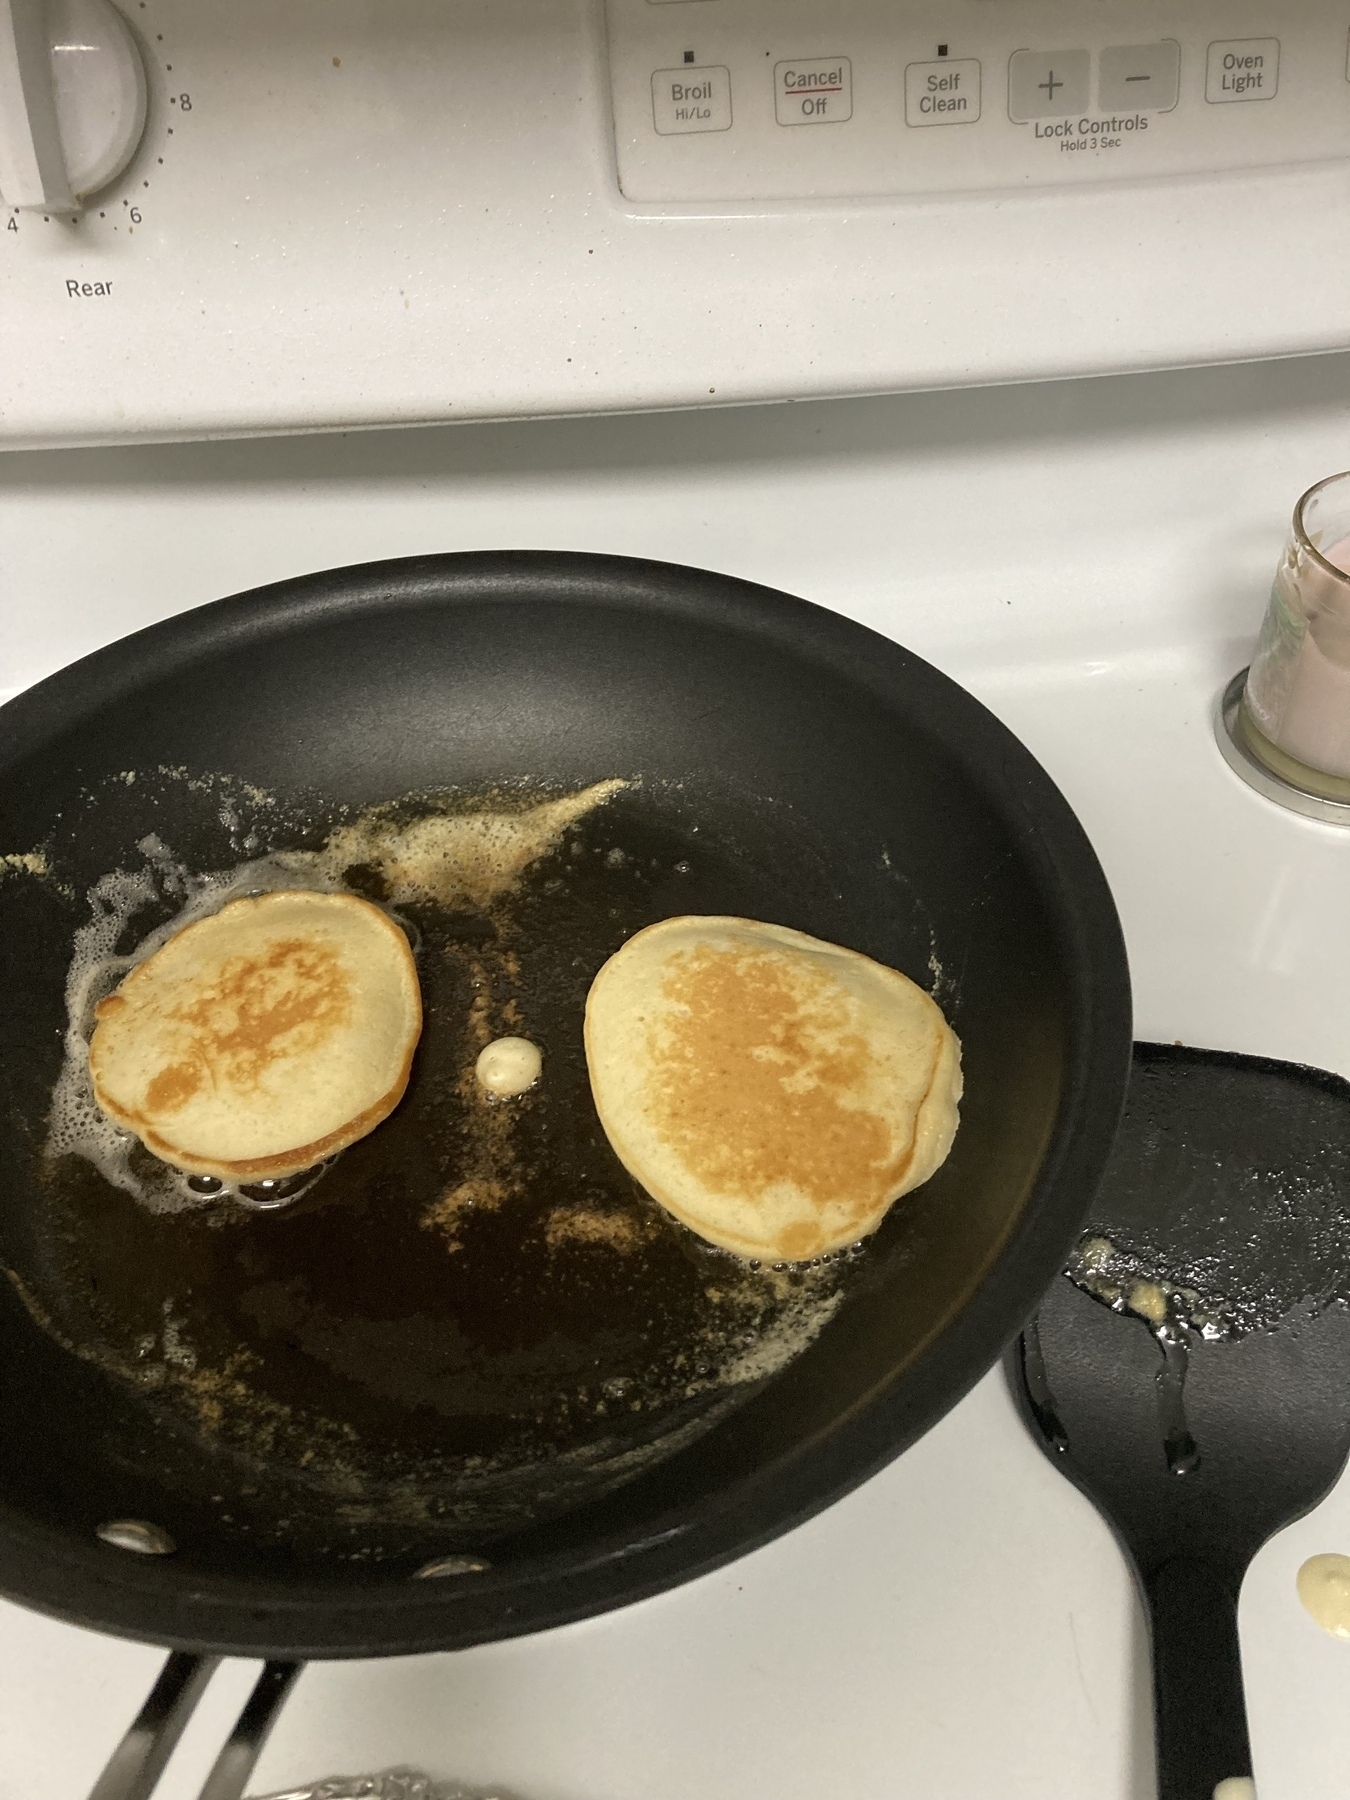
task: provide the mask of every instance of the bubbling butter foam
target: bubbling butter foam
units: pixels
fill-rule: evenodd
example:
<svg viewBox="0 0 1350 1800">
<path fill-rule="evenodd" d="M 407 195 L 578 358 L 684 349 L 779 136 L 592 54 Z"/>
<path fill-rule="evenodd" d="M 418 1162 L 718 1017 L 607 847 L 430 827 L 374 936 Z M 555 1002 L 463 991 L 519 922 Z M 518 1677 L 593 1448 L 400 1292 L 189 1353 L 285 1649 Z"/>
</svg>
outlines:
<svg viewBox="0 0 1350 1800">
<path fill-rule="evenodd" d="M 187 926 L 243 896 L 286 888 L 335 891 L 337 884 L 300 852 L 266 857 L 205 876 L 195 876 L 153 835 L 137 845 L 147 861 L 142 871 L 111 871 L 89 889 L 90 920 L 76 931 L 65 991 L 67 1022 L 62 1066 L 52 1097 L 45 1148 L 48 1158 L 74 1154 L 93 1164 L 109 1182 L 158 1212 L 175 1212 L 208 1206 L 232 1189 L 222 1185 L 204 1193 L 186 1174 L 156 1160 L 131 1133 L 116 1126 L 96 1104 L 89 1069 L 89 1048 L 97 1005 L 117 988 L 126 973 Z M 182 910 L 143 939 L 131 953 L 117 953 L 135 916 L 167 898 L 183 898 Z"/>
<path fill-rule="evenodd" d="M 104 1115 L 94 1097 L 89 1070 L 89 1046 L 97 1004 L 115 990 L 127 972 L 191 923 L 217 912 L 234 899 L 284 889 L 352 893 L 344 877 L 356 865 L 375 868 L 385 882 L 389 910 L 417 946 L 417 933 L 394 909 L 410 903 L 481 907 L 509 892 L 532 863 L 556 847 L 566 830 L 630 783 L 615 779 L 522 810 L 428 811 L 409 820 L 406 801 L 373 807 L 334 830 L 319 851 L 278 851 L 217 872 L 195 874 L 153 833 L 137 843 L 145 865 L 139 870 L 114 870 L 89 889 L 90 920 L 75 933 L 65 992 L 67 1021 L 62 1067 L 53 1092 L 45 1149 L 50 1159 L 74 1154 L 95 1166 L 106 1180 L 156 1212 L 171 1213 L 211 1206 L 224 1197 L 266 1207 L 293 1199 L 313 1182 L 293 1177 L 284 1194 L 267 1194 L 226 1184 L 210 1188 L 158 1160 Z M 182 902 L 175 916 L 152 931 L 128 953 L 117 950 L 137 915 L 168 900 Z"/>
<path fill-rule="evenodd" d="M 427 814 L 408 823 L 393 824 L 389 808 L 374 808 L 335 832 L 319 855 L 322 864 L 331 870 L 366 864 L 378 869 L 393 904 L 428 902 L 449 906 L 482 908 L 509 890 L 529 866 L 555 847 L 566 829 L 630 783 L 614 778 L 521 811 L 488 810 Z"/>
</svg>

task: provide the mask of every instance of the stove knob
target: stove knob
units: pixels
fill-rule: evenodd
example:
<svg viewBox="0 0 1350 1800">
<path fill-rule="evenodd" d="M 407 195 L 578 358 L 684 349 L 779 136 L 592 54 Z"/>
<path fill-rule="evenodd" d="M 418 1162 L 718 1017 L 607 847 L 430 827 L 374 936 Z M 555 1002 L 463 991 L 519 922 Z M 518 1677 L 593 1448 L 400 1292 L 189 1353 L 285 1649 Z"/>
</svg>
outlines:
<svg viewBox="0 0 1350 1800">
<path fill-rule="evenodd" d="M 129 164 L 144 132 L 147 96 L 145 67 L 129 27 L 109 0 L 0 0 L 0 195 L 7 205 L 50 213 L 77 213 L 85 196 L 106 187 Z"/>
</svg>

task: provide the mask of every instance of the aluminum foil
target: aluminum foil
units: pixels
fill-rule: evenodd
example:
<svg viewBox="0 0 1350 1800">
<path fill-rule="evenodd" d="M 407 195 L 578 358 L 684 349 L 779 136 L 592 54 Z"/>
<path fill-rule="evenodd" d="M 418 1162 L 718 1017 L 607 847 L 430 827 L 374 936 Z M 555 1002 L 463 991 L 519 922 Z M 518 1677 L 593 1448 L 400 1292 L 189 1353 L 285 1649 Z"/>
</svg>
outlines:
<svg viewBox="0 0 1350 1800">
<path fill-rule="evenodd" d="M 356 1776 L 338 1775 L 266 1796 L 258 1796 L 255 1800 L 516 1800 L 502 1790 L 469 1789 L 453 1782 L 439 1782 L 421 1771 L 406 1767 L 399 1767 L 376 1773 Z"/>
</svg>

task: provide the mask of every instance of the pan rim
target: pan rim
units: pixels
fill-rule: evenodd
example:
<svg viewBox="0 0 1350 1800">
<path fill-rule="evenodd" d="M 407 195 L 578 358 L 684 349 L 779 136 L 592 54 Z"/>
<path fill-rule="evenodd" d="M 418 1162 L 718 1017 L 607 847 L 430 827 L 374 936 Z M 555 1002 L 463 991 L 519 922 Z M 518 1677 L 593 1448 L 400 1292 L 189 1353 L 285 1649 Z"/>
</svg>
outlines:
<svg viewBox="0 0 1350 1800">
<path fill-rule="evenodd" d="M 389 560 L 299 576 L 190 609 L 104 647 L 26 690 L 0 709 L 0 777 L 105 708 L 211 653 L 388 607 L 520 601 L 575 605 L 648 606 L 716 629 L 765 637 L 892 704 L 903 680 L 906 716 L 918 726 L 958 704 L 963 734 L 951 751 L 1023 828 L 1076 1002 L 1069 1017 L 1065 1089 L 1051 1142 L 1019 1217 L 959 1311 L 906 1366 L 903 1379 L 881 1389 L 817 1441 L 806 1442 L 700 1505 L 644 1521 L 641 1541 L 604 1540 L 583 1560 L 560 1553 L 447 1583 L 371 1579 L 345 1591 L 329 1586 L 196 1579 L 187 1595 L 171 1565 L 126 1557 L 0 1506 L 0 1594 L 81 1625 L 188 1650 L 317 1658 L 361 1657 L 454 1648 L 552 1627 L 641 1599 L 713 1569 L 789 1530 L 870 1478 L 934 1424 L 993 1366 L 1061 1265 L 1094 1192 L 1123 1105 L 1131 1052 L 1130 995 L 1124 943 L 1112 896 L 1091 844 L 1064 797 L 1028 749 L 972 695 L 894 640 L 812 602 L 717 572 L 641 559 L 531 550 L 461 552 Z"/>
</svg>

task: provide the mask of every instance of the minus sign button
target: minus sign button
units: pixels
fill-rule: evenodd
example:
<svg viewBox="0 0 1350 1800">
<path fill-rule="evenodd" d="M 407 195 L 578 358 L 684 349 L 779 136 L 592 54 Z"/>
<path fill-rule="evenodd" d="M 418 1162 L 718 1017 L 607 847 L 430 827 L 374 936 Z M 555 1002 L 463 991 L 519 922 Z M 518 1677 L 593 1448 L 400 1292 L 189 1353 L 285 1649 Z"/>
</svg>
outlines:
<svg viewBox="0 0 1350 1800">
<path fill-rule="evenodd" d="M 1178 103 L 1181 50 L 1178 41 L 1170 39 L 1151 44 L 1120 45 L 1103 48 L 1098 57 L 1097 105 L 1104 111 L 1134 108 L 1156 112 L 1170 111 Z"/>
</svg>

